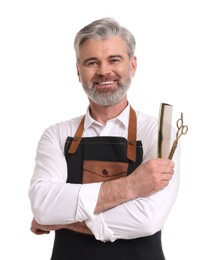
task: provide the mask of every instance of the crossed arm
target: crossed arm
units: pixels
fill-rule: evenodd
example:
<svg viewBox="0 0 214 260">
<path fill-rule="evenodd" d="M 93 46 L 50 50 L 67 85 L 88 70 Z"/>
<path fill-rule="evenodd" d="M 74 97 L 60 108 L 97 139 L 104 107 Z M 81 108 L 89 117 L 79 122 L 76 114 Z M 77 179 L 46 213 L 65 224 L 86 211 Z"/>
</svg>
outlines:
<svg viewBox="0 0 214 260">
<path fill-rule="evenodd" d="M 165 159 L 154 159 L 142 164 L 131 174 L 125 177 L 115 180 L 104 182 L 101 185 L 97 202 L 94 212 L 94 214 L 98 214 L 109 210 L 122 204 L 135 199 L 142 197 L 148 197 L 166 188 L 169 184 L 173 176 L 174 170 L 174 164 L 172 161 Z M 85 222 L 77 222 L 69 224 L 55 225 L 42 225 L 37 222 L 33 218 L 31 225 L 31 231 L 38 235 L 42 234 L 46 234 L 53 230 L 63 229 L 64 228 L 81 233 L 93 235 L 92 231 L 86 226 Z"/>
</svg>

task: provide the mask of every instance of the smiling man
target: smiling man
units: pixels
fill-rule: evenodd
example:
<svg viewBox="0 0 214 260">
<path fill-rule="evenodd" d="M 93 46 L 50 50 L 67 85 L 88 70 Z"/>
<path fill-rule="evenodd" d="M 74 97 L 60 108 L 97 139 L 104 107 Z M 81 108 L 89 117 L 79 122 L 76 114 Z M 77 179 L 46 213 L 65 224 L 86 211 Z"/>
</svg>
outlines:
<svg viewBox="0 0 214 260">
<path fill-rule="evenodd" d="M 157 158 L 157 120 L 141 112 L 135 112 L 128 101 L 127 94 L 137 67 L 137 60 L 134 54 L 135 50 L 135 37 L 125 28 L 120 26 L 118 22 L 110 18 L 104 18 L 93 22 L 82 29 L 77 33 L 74 43 L 76 55 L 78 77 L 89 100 L 89 104 L 86 114 L 70 120 L 53 125 L 46 130 L 40 139 L 37 150 L 35 169 L 31 181 L 29 195 L 34 216 L 31 227 L 31 231 L 36 234 L 44 234 L 55 230 L 55 238 L 51 260 L 101 259 L 146 260 L 165 260 L 161 242 L 161 231 L 165 221 L 174 203 L 177 194 L 179 182 L 179 152 L 178 148 L 172 160 Z"/>
</svg>

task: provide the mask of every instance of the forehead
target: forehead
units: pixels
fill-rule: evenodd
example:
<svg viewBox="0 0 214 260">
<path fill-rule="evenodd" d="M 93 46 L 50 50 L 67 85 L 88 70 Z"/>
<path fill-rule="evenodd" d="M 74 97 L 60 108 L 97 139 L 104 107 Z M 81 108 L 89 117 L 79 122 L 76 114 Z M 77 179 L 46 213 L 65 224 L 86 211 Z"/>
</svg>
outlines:
<svg viewBox="0 0 214 260">
<path fill-rule="evenodd" d="M 125 57 L 126 56 L 128 57 L 127 49 L 126 45 L 124 41 L 121 37 L 113 37 L 108 39 L 102 40 L 94 39 L 90 39 L 86 41 L 80 46 L 79 53 L 79 57 L 80 59 L 84 59 L 90 57 L 95 57 L 99 58 L 101 56 L 105 56 L 106 57 L 114 55 L 121 55 Z"/>
</svg>

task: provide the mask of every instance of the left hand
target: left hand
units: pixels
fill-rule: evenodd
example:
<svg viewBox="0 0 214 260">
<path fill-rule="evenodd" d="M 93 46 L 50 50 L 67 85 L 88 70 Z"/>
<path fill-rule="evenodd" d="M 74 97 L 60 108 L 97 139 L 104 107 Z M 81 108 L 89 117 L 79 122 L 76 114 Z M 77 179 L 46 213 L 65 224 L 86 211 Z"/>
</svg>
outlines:
<svg viewBox="0 0 214 260">
<path fill-rule="evenodd" d="M 31 229 L 30 227 L 31 232 L 32 232 L 37 235 L 48 234 L 52 231 L 62 229 L 67 229 L 80 233 L 91 235 L 93 235 L 89 228 L 88 228 L 84 222 L 78 222 L 70 224 L 62 225 L 43 225 L 39 224 L 33 217 L 33 219 L 31 223 Z"/>
<path fill-rule="evenodd" d="M 33 221 L 32 219 L 30 230 L 32 230 L 30 231 L 37 235 L 49 234 L 51 229 L 49 228 L 52 226 L 46 225 L 40 225 L 39 222 L 38 224 L 34 218 L 33 217 Z"/>
</svg>

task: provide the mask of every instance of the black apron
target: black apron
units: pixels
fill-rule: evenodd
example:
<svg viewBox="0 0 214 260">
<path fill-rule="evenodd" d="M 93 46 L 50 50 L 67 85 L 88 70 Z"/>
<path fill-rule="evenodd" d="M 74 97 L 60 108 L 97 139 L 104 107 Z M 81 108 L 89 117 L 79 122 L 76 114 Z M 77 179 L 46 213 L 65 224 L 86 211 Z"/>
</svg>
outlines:
<svg viewBox="0 0 214 260">
<path fill-rule="evenodd" d="M 67 162 L 68 172 L 67 182 L 76 184 L 110 180 L 130 174 L 142 163 L 143 154 L 143 150 L 141 141 L 136 141 L 136 130 L 137 124 L 135 111 L 130 107 L 129 129 L 128 134 L 128 140 L 122 137 L 88 137 L 82 138 L 84 123 L 84 118 L 81 122 L 74 137 L 68 137 L 65 146 L 65 157 Z M 119 239 L 113 242 L 103 242 L 96 240 L 94 236 L 75 232 L 66 229 L 56 230 L 52 256 L 51 260 L 112 260 L 116 260 L 120 259 L 127 260 L 164 260 L 161 242 L 161 230 L 153 235 L 140 238 L 127 240 Z"/>
</svg>

